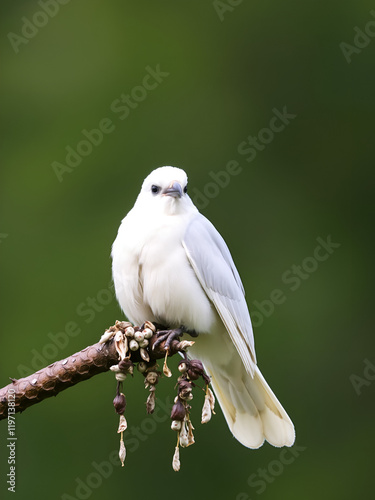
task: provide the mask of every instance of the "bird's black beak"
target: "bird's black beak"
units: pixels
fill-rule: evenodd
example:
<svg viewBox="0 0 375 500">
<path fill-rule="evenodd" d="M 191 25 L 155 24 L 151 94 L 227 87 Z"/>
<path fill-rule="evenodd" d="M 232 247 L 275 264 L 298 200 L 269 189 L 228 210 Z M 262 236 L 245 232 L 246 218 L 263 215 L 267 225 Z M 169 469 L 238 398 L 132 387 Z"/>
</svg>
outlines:
<svg viewBox="0 0 375 500">
<path fill-rule="evenodd" d="M 173 181 L 168 188 L 167 188 L 161 193 L 164 195 L 171 196 L 175 198 L 181 198 L 181 197 L 183 193 L 182 187 L 180 183 L 176 181 Z"/>
</svg>

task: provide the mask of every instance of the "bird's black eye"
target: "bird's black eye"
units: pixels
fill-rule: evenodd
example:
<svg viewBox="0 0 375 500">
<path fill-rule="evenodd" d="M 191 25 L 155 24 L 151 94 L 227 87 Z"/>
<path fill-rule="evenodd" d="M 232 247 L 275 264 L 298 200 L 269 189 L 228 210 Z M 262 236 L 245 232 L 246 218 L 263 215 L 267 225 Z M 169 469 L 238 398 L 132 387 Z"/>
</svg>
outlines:
<svg viewBox="0 0 375 500">
<path fill-rule="evenodd" d="M 187 191 L 187 184 L 184 188 L 184 190 L 183 190 L 186 195 Z"/>
<path fill-rule="evenodd" d="M 152 193 L 155 194 L 159 193 L 160 189 L 161 188 L 155 185 L 152 185 L 151 190 Z"/>
</svg>

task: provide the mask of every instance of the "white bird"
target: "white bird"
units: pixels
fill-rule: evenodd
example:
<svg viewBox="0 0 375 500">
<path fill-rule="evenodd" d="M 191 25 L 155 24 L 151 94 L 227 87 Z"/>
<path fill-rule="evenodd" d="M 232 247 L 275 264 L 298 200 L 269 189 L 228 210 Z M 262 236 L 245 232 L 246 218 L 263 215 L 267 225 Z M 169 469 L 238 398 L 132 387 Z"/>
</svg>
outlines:
<svg viewBox="0 0 375 500">
<path fill-rule="evenodd" d="M 260 372 L 256 360 L 252 327 L 242 283 L 226 243 L 216 229 L 196 208 L 187 193 L 187 175 L 182 169 L 168 166 L 158 168 L 145 179 L 134 206 L 122 221 L 112 248 L 113 276 L 117 299 L 128 319 L 134 324 L 141 325 L 147 320 L 173 328 L 185 327 L 185 331 L 194 331 L 199 334 L 194 346 L 189 349 L 189 355 L 201 360 L 211 378 L 212 386 L 231 431 L 237 440 L 248 448 L 259 448 L 265 440 L 277 447 L 293 445 L 295 438 L 294 425 Z"/>
</svg>

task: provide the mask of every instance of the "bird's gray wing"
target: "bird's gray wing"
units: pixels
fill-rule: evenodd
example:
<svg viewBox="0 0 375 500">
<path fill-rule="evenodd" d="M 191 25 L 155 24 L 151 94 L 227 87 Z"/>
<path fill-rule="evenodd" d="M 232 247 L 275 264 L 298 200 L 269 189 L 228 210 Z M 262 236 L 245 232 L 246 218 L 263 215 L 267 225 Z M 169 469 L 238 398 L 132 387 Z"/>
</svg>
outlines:
<svg viewBox="0 0 375 500">
<path fill-rule="evenodd" d="M 184 235 L 183 244 L 191 265 L 208 297 L 213 303 L 225 326 L 248 372 L 253 375 L 256 361 L 253 332 L 249 313 L 245 298 L 243 285 L 228 248 L 224 240 L 212 224 L 202 214 L 197 214 L 190 222 Z"/>
</svg>

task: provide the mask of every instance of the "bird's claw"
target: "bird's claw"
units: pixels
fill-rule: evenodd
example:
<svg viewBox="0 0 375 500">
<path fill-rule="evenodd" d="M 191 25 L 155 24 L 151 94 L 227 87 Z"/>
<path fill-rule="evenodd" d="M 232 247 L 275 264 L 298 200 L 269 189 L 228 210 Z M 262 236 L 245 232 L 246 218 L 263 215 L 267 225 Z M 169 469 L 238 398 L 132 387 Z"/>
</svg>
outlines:
<svg viewBox="0 0 375 500">
<path fill-rule="evenodd" d="M 186 330 L 182 327 L 178 328 L 177 328 L 169 330 L 160 330 L 156 332 L 156 334 L 158 338 L 157 339 L 153 345 L 153 350 L 163 342 L 166 340 L 164 350 L 168 350 L 172 341 L 179 338 L 184 332 Z"/>
</svg>

